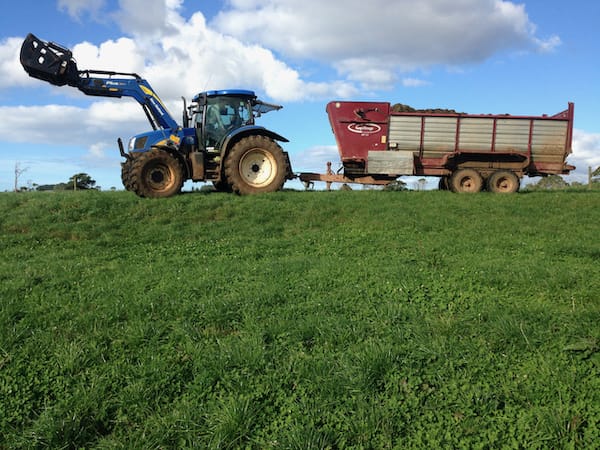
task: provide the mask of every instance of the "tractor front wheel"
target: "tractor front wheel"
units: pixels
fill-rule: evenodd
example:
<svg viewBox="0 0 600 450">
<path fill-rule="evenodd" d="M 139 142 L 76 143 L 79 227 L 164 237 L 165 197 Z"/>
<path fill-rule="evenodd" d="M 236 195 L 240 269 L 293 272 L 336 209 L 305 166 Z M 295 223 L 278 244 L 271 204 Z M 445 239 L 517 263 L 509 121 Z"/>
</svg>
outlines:
<svg viewBox="0 0 600 450">
<path fill-rule="evenodd" d="M 132 161 L 130 160 L 125 160 L 127 161 L 121 163 L 121 177 L 122 183 L 126 190 L 130 191 L 132 188 L 132 183 L 130 177 L 131 170 L 132 166 Z"/>
<path fill-rule="evenodd" d="M 286 179 L 286 163 L 283 151 L 275 141 L 264 136 L 257 135 L 244 138 L 233 146 L 225 161 L 225 174 L 227 182 L 235 193 L 242 195 L 255 194 L 273 192 L 281 189 Z"/>
<path fill-rule="evenodd" d="M 143 153 L 134 160 L 130 169 L 130 178 L 131 190 L 141 197 L 156 198 L 170 197 L 179 193 L 183 185 L 183 169 L 177 158 L 164 150 L 155 148 L 150 151 Z"/>
</svg>

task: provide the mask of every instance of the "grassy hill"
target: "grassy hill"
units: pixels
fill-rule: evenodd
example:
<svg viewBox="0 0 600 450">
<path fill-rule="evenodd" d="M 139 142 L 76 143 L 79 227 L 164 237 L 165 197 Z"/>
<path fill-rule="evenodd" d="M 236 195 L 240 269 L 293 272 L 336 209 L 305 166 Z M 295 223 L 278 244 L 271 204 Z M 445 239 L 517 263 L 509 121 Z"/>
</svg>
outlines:
<svg viewBox="0 0 600 450">
<path fill-rule="evenodd" d="M 160 200 L 144 200 L 123 192 L 0 194 L 0 448 L 271 448 L 275 449 L 396 448 L 593 448 L 600 440 L 600 192 L 540 192 L 505 196 L 484 194 L 465 196 L 442 192 L 283 192 L 256 197 L 198 193 Z"/>
</svg>

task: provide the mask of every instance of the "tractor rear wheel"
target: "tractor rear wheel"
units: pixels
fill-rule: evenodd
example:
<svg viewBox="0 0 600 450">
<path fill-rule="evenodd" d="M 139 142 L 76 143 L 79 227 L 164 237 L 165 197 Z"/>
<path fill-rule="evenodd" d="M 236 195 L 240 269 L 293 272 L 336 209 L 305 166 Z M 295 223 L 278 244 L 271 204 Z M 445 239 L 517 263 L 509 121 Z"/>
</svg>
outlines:
<svg viewBox="0 0 600 450">
<path fill-rule="evenodd" d="M 230 185 L 224 180 L 219 180 L 221 181 L 215 181 L 212 183 L 214 187 L 217 192 L 224 192 L 228 193 L 232 192 L 232 189 Z"/>
<path fill-rule="evenodd" d="M 501 170 L 493 173 L 489 178 L 487 183 L 489 192 L 500 193 L 512 193 L 517 192 L 520 186 L 520 182 L 518 176 L 514 172 L 506 170 Z"/>
<path fill-rule="evenodd" d="M 242 195 L 255 194 L 273 192 L 281 189 L 286 179 L 286 163 L 283 151 L 275 141 L 264 136 L 257 135 L 244 138 L 233 146 L 225 161 L 225 175 L 227 182 L 235 193 Z"/>
<path fill-rule="evenodd" d="M 150 151 L 140 154 L 133 162 L 130 170 L 131 190 L 141 197 L 156 198 L 170 197 L 179 193 L 183 185 L 183 169 L 177 158 L 164 150 L 155 148 Z"/>
<path fill-rule="evenodd" d="M 483 180 L 479 172 L 473 169 L 459 169 L 452 174 L 449 180 L 449 186 L 452 191 L 456 193 L 472 193 L 481 192 L 483 185 Z"/>
</svg>

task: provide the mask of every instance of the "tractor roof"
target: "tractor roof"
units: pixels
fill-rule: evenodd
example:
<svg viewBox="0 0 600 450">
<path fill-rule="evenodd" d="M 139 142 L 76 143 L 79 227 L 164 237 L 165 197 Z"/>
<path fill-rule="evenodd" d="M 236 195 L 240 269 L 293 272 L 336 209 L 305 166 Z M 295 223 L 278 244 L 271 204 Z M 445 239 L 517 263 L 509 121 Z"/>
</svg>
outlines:
<svg viewBox="0 0 600 450">
<path fill-rule="evenodd" d="M 274 110 L 278 110 L 282 108 L 282 106 L 273 104 L 266 103 L 258 99 L 254 91 L 238 89 L 229 89 L 225 90 L 212 90 L 198 93 L 192 100 L 194 102 L 199 104 L 203 102 L 208 98 L 221 97 L 225 96 L 246 97 L 252 102 L 252 108 L 258 115 L 266 113 Z"/>
<path fill-rule="evenodd" d="M 225 90 L 214 90 L 198 93 L 191 101 L 197 102 L 203 97 L 208 97 L 231 96 L 241 96 L 246 97 L 255 98 L 256 96 L 255 92 L 249 90 L 233 89 L 229 89 Z"/>
</svg>

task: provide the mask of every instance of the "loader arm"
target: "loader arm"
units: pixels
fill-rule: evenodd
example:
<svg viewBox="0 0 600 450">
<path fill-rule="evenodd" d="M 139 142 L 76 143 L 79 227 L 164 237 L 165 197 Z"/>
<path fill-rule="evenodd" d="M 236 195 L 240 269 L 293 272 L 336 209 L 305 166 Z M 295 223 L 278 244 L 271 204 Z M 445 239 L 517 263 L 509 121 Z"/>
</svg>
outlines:
<svg viewBox="0 0 600 450">
<path fill-rule="evenodd" d="M 123 97 L 131 97 L 137 101 L 142 107 L 153 129 L 178 129 L 178 124 L 170 114 L 162 101 L 154 91 L 148 81 L 133 73 L 124 73 L 114 72 L 85 70 L 78 72 L 78 79 L 76 87 L 86 95 L 94 96 L 120 98 Z M 120 78 L 124 76 L 130 78 Z"/>
<path fill-rule="evenodd" d="M 47 42 L 37 38 L 33 34 L 29 34 L 24 41 L 21 48 L 20 61 L 26 72 L 31 76 L 57 86 L 69 85 L 77 88 L 86 95 L 117 98 L 126 97 L 132 97 L 141 105 L 153 129 L 177 129 L 178 125 L 166 108 L 164 104 L 147 81 L 134 73 L 128 73 L 94 70 L 79 70 L 70 50 L 51 42 Z"/>
</svg>

